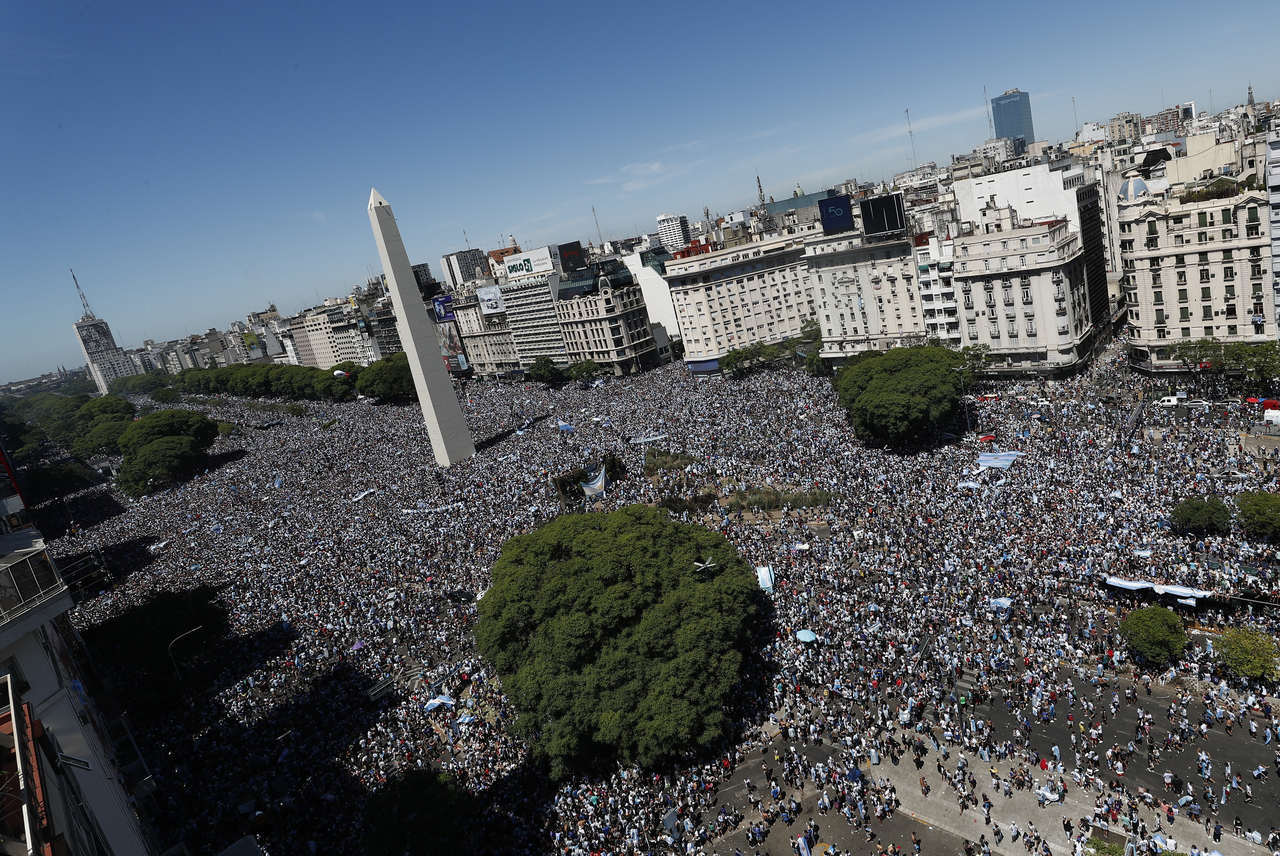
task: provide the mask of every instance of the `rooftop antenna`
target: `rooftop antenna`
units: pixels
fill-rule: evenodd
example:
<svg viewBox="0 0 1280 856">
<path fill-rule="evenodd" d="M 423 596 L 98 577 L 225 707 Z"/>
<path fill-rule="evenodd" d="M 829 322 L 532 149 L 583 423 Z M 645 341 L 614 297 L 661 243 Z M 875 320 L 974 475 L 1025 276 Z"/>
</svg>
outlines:
<svg viewBox="0 0 1280 856">
<path fill-rule="evenodd" d="M 1076 103 L 1076 98 L 1073 94 L 1072 98 L 1073 112 L 1073 117 L 1077 131 L 1080 129 L 1080 124 L 1078 119 L 1078 115 Z"/>
<path fill-rule="evenodd" d="M 909 107 L 905 111 L 908 134 L 911 143 L 912 159 L 912 165 L 913 169 L 918 167 L 918 162 L 914 140 L 914 138 L 910 122 Z"/>
<path fill-rule="evenodd" d="M 983 88 L 984 94 L 984 109 L 986 113 L 990 138 L 994 139 L 995 138 L 992 115 L 990 105 L 990 98 L 989 100 L 986 84 Z"/>
<path fill-rule="evenodd" d="M 79 285 L 73 270 L 69 268 L 78 295 L 80 299 L 84 310 L 84 314 L 86 318 L 96 318 L 90 306 L 84 293 Z"/>
<path fill-rule="evenodd" d="M 765 195 L 762 187 L 762 183 L 759 175 L 756 175 L 757 180 L 758 202 L 762 208 L 765 204 Z"/>
<path fill-rule="evenodd" d="M 462 230 L 467 249 L 471 249 L 471 245 L 465 227 Z"/>
<path fill-rule="evenodd" d="M 603 246 L 604 244 L 596 210 L 593 204 L 592 208 L 593 218 L 594 219 L 597 231 L 597 235 L 599 242 L 599 246 L 603 252 Z"/>
</svg>

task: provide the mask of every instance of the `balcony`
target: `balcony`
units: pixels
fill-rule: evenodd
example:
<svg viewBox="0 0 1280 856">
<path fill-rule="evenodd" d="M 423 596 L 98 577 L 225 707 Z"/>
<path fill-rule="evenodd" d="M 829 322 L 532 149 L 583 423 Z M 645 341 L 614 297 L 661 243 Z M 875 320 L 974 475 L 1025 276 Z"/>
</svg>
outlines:
<svg viewBox="0 0 1280 856">
<path fill-rule="evenodd" d="M 1058 330 L 1058 335 L 1068 335 L 1070 331 L 1068 325 L 1062 324 L 1064 325 L 1059 325 Z"/>
<path fill-rule="evenodd" d="M 1063 305 L 1059 305 L 1056 310 L 1055 314 L 1059 316 L 1063 316 L 1067 315 L 1067 308 Z"/>
</svg>

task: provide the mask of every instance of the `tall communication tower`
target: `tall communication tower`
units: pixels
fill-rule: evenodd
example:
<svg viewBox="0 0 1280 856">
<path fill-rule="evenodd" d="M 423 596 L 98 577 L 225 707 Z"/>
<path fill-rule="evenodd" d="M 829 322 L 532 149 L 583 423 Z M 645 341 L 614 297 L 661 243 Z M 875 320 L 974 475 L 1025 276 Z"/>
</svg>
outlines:
<svg viewBox="0 0 1280 856">
<path fill-rule="evenodd" d="M 909 107 L 905 109 L 907 129 L 911 146 L 912 158 L 912 165 L 913 169 L 918 168 L 918 162 L 915 143 L 910 121 Z"/>
<path fill-rule="evenodd" d="M 90 306 L 84 293 L 79 285 L 73 270 L 69 269 L 70 270 L 77 293 L 82 303 L 84 311 L 84 317 L 89 318 L 97 318 Z"/>
</svg>

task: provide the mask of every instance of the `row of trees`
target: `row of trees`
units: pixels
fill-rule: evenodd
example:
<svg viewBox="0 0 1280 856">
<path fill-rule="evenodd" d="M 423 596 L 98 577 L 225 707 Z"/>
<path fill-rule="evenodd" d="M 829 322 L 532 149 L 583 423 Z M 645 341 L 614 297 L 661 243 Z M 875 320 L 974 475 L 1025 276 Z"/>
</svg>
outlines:
<svg viewBox="0 0 1280 856">
<path fill-rule="evenodd" d="M 1131 650 L 1146 662 L 1158 666 L 1163 666 L 1179 658 L 1190 642 L 1180 617 L 1170 609 L 1160 606 L 1149 606 L 1131 610 L 1120 623 L 1121 632 Z M 1274 638 L 1262 632 L 1245 628 L 1233 628 L 1225 633 L 1215 644 L 1215 653 L 1221 666 L 1235 676 L 1258 680 L 1272 680 L 1278 675 L 1277 662 L 1280 651 Z"/>
<path fill-rule="evenodd" d="M 549 357 L 543 356 L 535 359 L 525 374 L 529 380 L 555 386 L 571 381 L 588 383 L 605 373 L 605 369 L 593 360 L 586 360 L 575 363 L 566 368 L 562 368 Z"/>
<path fill-rule="evenodd" d="M 1175 506 L 1171 515 L 1171 527 L 1176 533 L 1199 537 L 1230 534 L 1233 516 L 1230 507 L 1219 496 L 1189 497 Z M 1252 539 L 1271 542 L 1280 541 L 1280 495 L 1267 492 L 1243 492 L 1235 496 L 1236 518 L 1242 530 Z"/>
<path fill-rule="evenodd" d="M 1231 378 L 1259 385 L 1265 393 L 1280 377 L 1280 344 L 1274 341 L 1254 344 L 1237 342 L 1225 343 L 1209 339 L 1201 339 L 1178 343 L 1173 347 L 1173 356 L 1188 370 L 1197 371 L 1197 378 L 1214 385 L 1223 385 Z"/>
<path fill-rule="evenodd" d="M 721 371 L 735 378 L 741 378 L 759 369 L 785 361 L 794 360 L 798 353 L 805 353 L 805 369 L 814 376 L 823 376 L 830 373 L 819 356 L 821 336 L 821 331 L 817 321 L 804 321 L 799 336 L 774 344 L 757 342 L 738 349 L 730 349 L 720 361 Z"/>
</svg>

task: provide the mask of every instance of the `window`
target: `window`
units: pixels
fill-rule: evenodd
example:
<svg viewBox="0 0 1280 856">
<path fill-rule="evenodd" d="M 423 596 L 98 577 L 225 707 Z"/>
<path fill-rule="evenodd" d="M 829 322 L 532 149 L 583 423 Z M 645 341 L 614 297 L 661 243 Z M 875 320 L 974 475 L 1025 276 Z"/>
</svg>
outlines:
<svg viewBox="0 0 1280 856">
<path fill-rule="evenodd" d="M 1202 284 L 1210 281 L 1210 271 L 1206 268 L 1201 268 L 1199 271 L 1199 280 Z"/>
<path fill-rule="evenodd" d="M 1229 319 L 1235 319 L 1237 316 L 1237 306 L 1233 303 L 1228 303 L 1225 308 L 1225 317 Z"/>
<path fill-rule="evenodd" d="M 1224 262 L 1233 261 L 1233 249 L 1224 249 L 1223 251 L 1222 258 Z"/>
<path fill-rule="evenodd" d="M 1227 334 L 1233 336 L 1238 334 L 1238 329 L 1237 325 L 1227 325 Z"/>
<path fill-rule="evenodd" d="M 1187 327 L 1180 328 L 1180 333 L 1181 337 L 1186 338 L 1190 338 L 1190 329 L 1191 328 Z"/>
<path fill-rule="evenodd" d="M 1178 288 L 1178 303 L 1186 303 L 1188 300 L 1188 290 L 1185 288 Z"/>
<path fill-rule="evenodd" d="M 1123 239 L 1121 242 L 1121 252 L 1131 252 L 1134 247 L 1134 243 L 1133 239 Z"/>
<path fill-rule="evenodd" d="M 1208 226 L 1208 216 L 1207 212 L 1202 211 L 1198 213 L 1198 226 L 1202 228 Z"/>
<path fill-rule="evenodd" d="M 1202 308 L 1202 320 L 1211 321 L 1213 317 L 1213 311 L 1212 306 L 1208 305 L 1204 305 Z"/>
<path fill-rule="evenodd" d="M 1220 212 L 1220 221 L 1223 226 L 1228 225 L 1234 221 L 1232 210 L 1231 208 L 1223 208 Z"/>
<path fill-rule="evenodd" d="M 1184 284 L 1187 282 L 1185 270 L 1180 270 L 1176 272 L 1176 282 L 1180 285 Z"/>
<path fill-rule="evenodd" d="M 1153 291 L 1153 303 L 1156 305 L 1163 305 L 1163 293 L 1160 291 Z"/>
<path fill-rule="evenodd" d="M 1197 233 L 1197 242 L 1202 244 L 1208 242 L 1208 234 L 1205 230 Z"/>
<path fill-rule="evenodd" d="M 1152 236 L 1157 235 L 1157 224 L 1154 219 L 1147 222 L 1147 235 Z"/>
<path fill-rule="evenodd" d="M 1246 223 L 1259 223 L 1258 209 L 1256 205 L 1252 205 L 1247 208 L 1247 212 Z"/>
<path fill-rule="evenodd" d="M 1162 283 L 1161 274 L 1157 271 L 1153 271 L 1151 275 L 1152 279 L 1152 286 L 1160 286 Z"/>
<path fill-rule="evenodd" d="M 1231 281 L 1235 279 L 1235 274 L 1234 267 L 1228 266 L 1223 268 L 1223 277 L 1224 281 Z"/>
<path fill-rule="evenodd" d="M 1261 278 L 1263 275 L 1262 270 L 1262 266 L 1256 263 L 1251 265 L 1251 278 Z"/>
<path fill-rule="evenodd" d="M 1207 301 L 1211 299 L 1211 289 L 1207 286 L 1201 288 L 1201 301 Z"/>
</svg>

